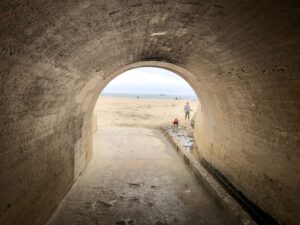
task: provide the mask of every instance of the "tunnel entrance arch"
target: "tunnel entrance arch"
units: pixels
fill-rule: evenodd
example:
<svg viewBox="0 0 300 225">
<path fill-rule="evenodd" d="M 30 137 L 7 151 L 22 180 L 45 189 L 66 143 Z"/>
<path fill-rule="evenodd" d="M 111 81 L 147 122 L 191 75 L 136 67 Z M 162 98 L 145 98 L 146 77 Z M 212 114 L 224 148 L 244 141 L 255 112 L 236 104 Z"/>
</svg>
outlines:
<svg viewBox="0 0 300 225">
<path fill-rule="evenodd" d="M 145 127 L 158 128 L 166 125 L 176 118 L 179 119 L 181 127 L 189 127 L 191 121 L 198 106 L 198 99 L 192 87 L 183 79 L 178 75 L 168 70 L 156 67 L 139 67 L 125 71 L 115 78 L 106 86 L 99 96 L 94 110 L 93 123 L 93 130 L 95 133 L 98 127 L 115 127 L 113 126 Z M 191 109 L 190 118 L 184 117 L 183 108 L 188 103 Z"/>
<path fill-rule="evenodd" d="M 192 87 L 196 94 L 198 99 L 201 104 L 201 109 L 203 106 L 203 99 L 200 93 L 201 92 L 201 88 L 198 84 L 196 76 L 183 67 L 170 63 L 158 61 L 142 61 L 130 64 L 120 68 L 104 76 L 104 78 L 96 83 L 95 80 L 91 83 L 84 87 L 80 95 L 85 97 L 80 97 L 81 100 L 82 110 L 84 113 L 84 118 L 82 130 L 82 140 L 80 141 L 81 149 L 75 146 L 74 157 L 74 179 L 77 179 L 92 158 L 92 124 L 93 114 L 96 102 L 100 94 L 107 84 L 115 78 L 122 73 L 127 71 L 133 69 L 141 67 L 153 67 L 165 69 L 175 73 L 182 78 Z"/>
</svg>

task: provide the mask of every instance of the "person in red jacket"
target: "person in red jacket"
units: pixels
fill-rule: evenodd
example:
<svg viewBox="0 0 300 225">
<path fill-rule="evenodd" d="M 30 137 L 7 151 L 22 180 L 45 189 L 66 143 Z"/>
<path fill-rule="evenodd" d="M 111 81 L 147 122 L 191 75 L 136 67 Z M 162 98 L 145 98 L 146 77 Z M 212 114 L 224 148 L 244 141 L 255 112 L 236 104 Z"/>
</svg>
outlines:
<svg viewBox="0 0 300 225">
<path fill-rule="evenodd" d="M 173 126 L 178 126 L 179 125 L 179 121 L 176 117 L 172 122 Z"/>
</svg>

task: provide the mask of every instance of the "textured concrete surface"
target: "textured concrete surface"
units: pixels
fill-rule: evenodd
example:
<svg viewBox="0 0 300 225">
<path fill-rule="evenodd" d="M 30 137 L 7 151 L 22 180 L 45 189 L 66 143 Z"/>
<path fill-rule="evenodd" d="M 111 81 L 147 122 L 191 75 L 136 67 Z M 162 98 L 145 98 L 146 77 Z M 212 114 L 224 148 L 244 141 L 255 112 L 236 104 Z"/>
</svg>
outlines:
<svg viewBox="0 0 300 225">
<path fill-rule="evenodd" d="M 296 224 L 300 221 L 299 114 L 300 79 L 299 72 L 300 62 L 299 0 L 265 0 L 230 1 L 220 0 L 204 1 L 192 0 L 128 1 L 80 0 L 53 1 L 47 0 L 1 0 L 0 5 L 0 125 L 0 193 L 6 193 L 0 196 L 0 224 L 42 224 L 51 213 L 91 159 L 92 113 L 98 94 L 109 81 L 120 72 L 132 67 L 144 65 L 156 65 L 178 72 L 194 87 L 201 101 L 202 108 L 197 118 L 196 139 L 202 156 L 219 170 L 245 195 L 282 224 Z"/>
<path fill-rule="evenodd" d="M 159 131 L 145 128 L 100 128 L 94 135 L 94 156 L 89 166 L 73 187 L 57 211 L 47 225 L 76 224 L 123 225 L 129 224 L 144 225 L 223 225 L 232 223 L 226 219 L 222 211 L 202 186 L 198 184 L 196 180 L 177 155 L 175 149 Z"/>
</svg>

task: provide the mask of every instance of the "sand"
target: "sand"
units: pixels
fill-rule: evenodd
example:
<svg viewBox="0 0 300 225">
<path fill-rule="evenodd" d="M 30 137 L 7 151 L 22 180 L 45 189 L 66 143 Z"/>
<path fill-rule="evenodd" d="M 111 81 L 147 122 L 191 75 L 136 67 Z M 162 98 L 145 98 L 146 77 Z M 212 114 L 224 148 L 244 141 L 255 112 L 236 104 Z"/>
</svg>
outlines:
<svg viewBox="0 0 300 225">
<path fill-rule="evenodd" d="M 186 102 L 189 102 L 192 110 L 191 113 L 191 119 L 198 106 L 198 101 L 182 100 L 149 99 L 138 99 L 130 98 L 112 97 L 100 96 L 96 104 L 94 113 L 97 115 L 97 124 L 98 128 L 103 127 L 114 127 L 118 126 L 125 127 L 148 127 L 153 128 L 162 126 L 171 123 L 174 118 L 178 118 L 180 122 L 180 126 L 190 126 L 190 120 L 184 120 L 184 113 L 183 109 Z"/>
</svg>

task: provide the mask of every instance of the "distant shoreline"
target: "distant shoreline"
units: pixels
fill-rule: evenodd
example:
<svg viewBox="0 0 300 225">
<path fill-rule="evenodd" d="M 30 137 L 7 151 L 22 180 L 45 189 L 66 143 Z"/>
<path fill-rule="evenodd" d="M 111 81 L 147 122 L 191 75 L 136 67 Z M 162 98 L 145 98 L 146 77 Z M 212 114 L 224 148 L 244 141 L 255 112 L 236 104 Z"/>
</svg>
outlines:
<svg viewBox="0 0 300 225">
<path fill-rule="evenodd" d="M 114 97 L 123 98 L 142 99 L 157 99 L 176 100 L 187 100 L 196 101 L 198 100 L 197 96 L 191 95 L 177 95 L 159 94 L 137 94 L 119 93 L 101 93 L 100 97 L 101 96 L 106 97 Z"/>
</svg>

